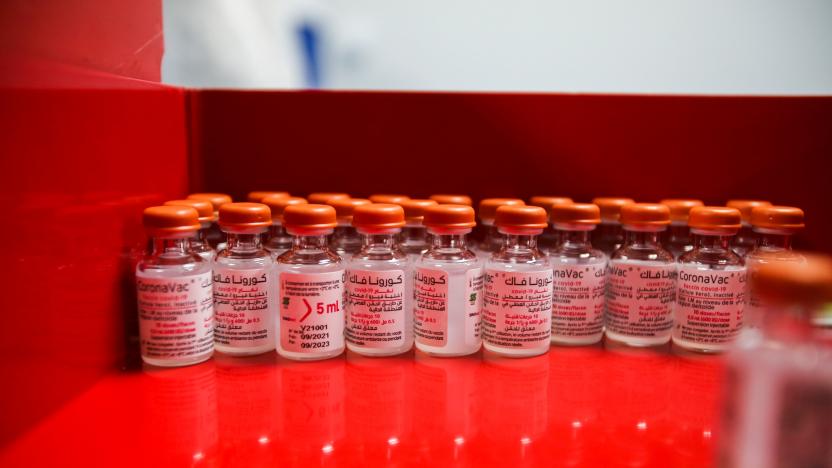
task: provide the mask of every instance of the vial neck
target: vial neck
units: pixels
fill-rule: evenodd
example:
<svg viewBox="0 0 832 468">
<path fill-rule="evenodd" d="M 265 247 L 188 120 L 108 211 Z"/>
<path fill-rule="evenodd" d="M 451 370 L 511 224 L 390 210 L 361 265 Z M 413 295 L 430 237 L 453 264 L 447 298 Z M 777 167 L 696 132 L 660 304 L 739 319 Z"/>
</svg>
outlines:
<svg viewBox="0 0 832 468">
<path fill-rule="evenodd" d="M 693 234 L 694 244 L 694 250 L 705 250 L 711 252 L 726 252 L 730 251 L 730 243 L 732 236 L 719 235 L 715 235 Z"/>
<path fill-rule="evenodd" d="M 154 238 L 152 254 L 155 256 L 185 256 L 191 254 L 190 240 L 187 238 Z"/>
<path fill-rule="evenodd" d="M 288 233 L 286 232 L 285 227 L 281 224 L 273 224 L 269 229 L 269 237 L 271 238 L 275 237 L 279 238 L 284 237 L 289 237 Z"/>
<path fill-rule="evenodd" d="M 659 248 L 659 231 L 637 231 L 625 230 L 625 244 L 630 247 L 641 248 Z"/>
<path fill-rule="evenodd" d="M 196 245 L 201 245 L 205 249 L 211 249 L 208 238 L 210 226 L 201 229 L 196 232 L 193 242 Z"/>
<path fill-rule="evenodd" d="M 381 251 L 392 251 L 395 245 L 395 233 L 385 234 L 365 234 L 361 233 L 362 245 L 362 250 Z"/>
<path fill-rule="evenodd" d="M 690 231 L 689 227 L 685 224 L 671 224 L 668 230 L 667 234 L 668 238 L 672 241 L 682 240 L 686 240 L 690 238 Z"/>
<path fill-rule="evenodd" d="M 792 246 L 792 236 L 788 234 L 775 234 L 765 233 L 763 234 L 759 234 L 757 242 L 758 247 L 774 249 L 791 250 Z"/>
<path fill-rule="evenodd" d="M 227 233 L 227 249 L 232 252 L 251 252 L 256 251 L 261 248 L 261 234 L 259 233 L 252 234 L 248 233 L 244 234 L 238 233 Z"/>
<path fill-rule="evenodd" d="M 327 249 L 327 235 L 317 235 L 315 236 L 296 236 L 293 241 L 293 250 L 315 250 L 322 251 Z"/>
<path fill-rule="evenodd" d="M 438 250 L 440 249 L 445 251 L 454 250 L 463 251 L 467 249 L 466 238 L 466 234 L 443 234 L 439 235 L 433 235 L 431 242 L 431 249 Z"/>
<path fill-rule="evenodd" d="M 590 238 L 590 231 L 572 230 L 559 230 L 555 232 L 560 234 L 561 246 L 564 249 L 583 249 L 591 247 Z"/>
<path fill-rule="evenodd" d="M 506 234 L 502 245 L 502 249 L 507 252 L 518 253 L 525 253 L 537 250 L 537 236 L 527 235 Z"/>
<path fill-rule="evenodd" d="M 427 235 L 427 231 L 425 227 L 419 226 L 405 226 L 399 235 L 399 237 L 402 243 L 425 243 Z"/>
</svg>

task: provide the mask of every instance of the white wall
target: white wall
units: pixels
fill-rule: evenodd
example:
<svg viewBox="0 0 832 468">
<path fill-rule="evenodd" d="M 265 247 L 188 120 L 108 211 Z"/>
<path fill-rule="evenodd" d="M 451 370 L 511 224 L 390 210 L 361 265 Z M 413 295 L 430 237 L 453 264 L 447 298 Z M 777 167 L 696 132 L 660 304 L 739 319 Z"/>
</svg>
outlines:
<svg viewBox="0 0 832 468">
<path fill-rule="evenodd" d="M 323 41 L 323 74 L 325 87 L 371 89 L 622 92 L 655 93 L 832 94 L 832 0 L 409 0 L 273 0 L 285 8 L 264 13 L 261 0 L 212 0 L 208 3 L 230 2 L 236 9 L 254 6 L 256 13 L 247 15 L 267 24 L 282 25 L 273 29 L 275 42 L 260 36 L 248 44 L 255 48 L 286 40 L 285 27 L 307 17 L 319 25 Z M 294 79 L 258 80 L 256 85 L 223 84 L 222 77 L 200 82 L 210 86 L 296 87 L 304 85 L 297 57 L 284 56 L 277 68 Z M 204 9 L 206 0 L 166 0 L 166 48 L 175 57 L 180 46 L 175 39 L 175 21 L 168 25 L 169 4 L 178 3 Z M 229 56 L 257 54 L 241 51 L 239 42 L 213 50 L 207 62 Z M 187 66 L 174 71 L 166 62 L 164 80 L 181 84 L 190 84 Z M 241 76 L 264 75 L 253 62 L 249 71 L 237 70 Z M 245 26 L 239 23 L 236 34 L 246 36 Z"/>
</svg>

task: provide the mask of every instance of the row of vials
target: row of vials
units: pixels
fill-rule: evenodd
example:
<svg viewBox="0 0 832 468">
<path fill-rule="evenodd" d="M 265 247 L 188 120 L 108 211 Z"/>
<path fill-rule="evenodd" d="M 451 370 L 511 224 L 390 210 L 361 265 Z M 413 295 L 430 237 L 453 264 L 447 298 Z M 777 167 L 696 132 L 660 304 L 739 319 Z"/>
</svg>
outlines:
<svg viewBox="0 0 832 468">
<path fill-rule="evenodd" d="M 144 210 L 144 224 L 153 245 L 136 270 L 142 359 L 158 367 L 186 365 L 204 361 L 215 351 L 240 356 L 276 351 L 287 359 L 314 360 L 339 356 L 345 348 L 366 356 L 390 356 L 408 352 L 412 347 L 435 356 L 465 356 L 484 349 L 508 357 L 529 357 L 547 352 L 551 344 L 590 345 L 606 338 L 632 346 L 676 345 L 697 352 L 723 351 L 764 306 L 747 284 L 749 267 L 775 261 L 799 261 L 800 255 L 791 250 L 790 237 L 803 228 L 803 211 L 759 201 L 733 201 L 724 206 L 705 206 L 697 200 L 665 200 L 660 203 L 637 203 L 627 198 L 597 198 L 591 203 L 576 203 L 564 197 L 534 197 L 527 206 L 522 199 L 493 198 L 480 201 L 478 217 L 485 231 L 479 240 L 471 239 L 476 217 L 468 196 L 439 195 L 423 200 L 397 195 L 377 195 L 364 200 L 333 193 L 312 194 L 306 199 L 279 192 L 251 192 L 249 202 L 235 203 L 224 194 L 196 194 Z"/>
</svg>

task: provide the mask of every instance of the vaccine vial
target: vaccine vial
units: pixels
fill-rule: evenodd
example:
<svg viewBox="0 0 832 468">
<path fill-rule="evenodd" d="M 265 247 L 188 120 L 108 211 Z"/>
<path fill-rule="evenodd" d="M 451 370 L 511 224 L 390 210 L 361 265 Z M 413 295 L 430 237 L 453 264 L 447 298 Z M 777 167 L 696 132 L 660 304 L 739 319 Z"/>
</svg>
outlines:
<svg viewBox="0 0 832 468">
<path fill-rule="evenodd" d="M 631 346 L 653 346 L 665 344 L 670 340 L 673 323 L 673 306 L 675 298 L 676 269 L 673 256 L 660 245 L 659 235 L 670 223 L 670 211 L 666 205 L 646 203 L 631 203 L 623 206 L 620 211 L 620 219 L 625 233 L 624 243 L 613 255 L 609 262 L 607 296 L 605 315 L 606 338 Z"/>
<path fill-rule="evenodd" d="M 753 277 L 761 265 L 769 263 L 784 262 L 805 262 L 805 257 L 801 254 L 792 250 L 792 237 L 804 229 L 804 213 L 800 208 L 783 206 L 760 206 L 753 208 L 750 221 L 757 238 L 757 244 L 752 250 L 748 252 L 745 258 L 749 276 Z M 765 306 L 762 301 L 762 296 L 751 281 L 744 314 L 746 327 L 758 327 Z"/>
<path fill-rule="evenodd" d="M 754 208 L 760 206 L 771 206 L 771 202 L 760 200 L 734 199 L 727 202 L 725 206 L 739 210 L 742 216 L 742 226 L 739 232 L 733 238 L 731 244 L 734 251 L 739 255 L 743 257 L 756 246 L 756 236 L 751 226 L 751 215 Z"/>
<path fill-rule="evenodd" d="M 624 238 L 624 233 L 621 225 L 620 218 L 621 209 L 624 205 L 634 203 L 634 200 L 630 198 L 614 197 L 598 197 L 592 200 L 592 203 L 598 206 L 601 212 L 601 223 L 593 234 L 593 245 L 603 251 L 607 256 L 611 256 L 623 244 Z"/>
<path fill-rule="evenodd" d="M 413 347 L 412 278 L 408 256 L 399 249 L 395 238 L 405 224 L 405 215 L 401 206 L 392 204 L 369 204 L 355 207 L 353 218 L 353 224 L 361 235 L 362 247 L 348 262 L 346 277 L 346 324 L 345 335 L 348 349 L 356 353 L 369 356 L 387 356 L 405 353 Z"/>
<path fill-rule="evenodd" d="M 328 247 L 327 237 L 337 225 L 335 209 L 329 205 L 308 204 L 288 206 L 284 211 L 283 222 L 287 230 L 294 238 L 292 249 L 278 257 L 276 268 L 279 276 L 280 307 L 279 312 L 279 338 L 276 351 L 285 358 L 296 360 L 320 360 L 338 356 L 344 352 L 344 328 L 345 320 L 344 295 L 345 267 L 340 257 Z"/>
<path fill-rule="evenodd" d="M 428 250 L 428 243 L 429 245 L 427 230 L 423 223 L 424 213 L 427 208 L 437 205 L 436 201 L 425 199 L 411 199 L 401 202 L 400 205 L 404 210 L 405 220 L 405 225 L 398 237 L 398 244 L 400 249 L 410 257 L 411 263 L 417 261 L 422 254 Z"/>
<path fill-rule="evenodd" d="M 473 206 L 473 202 L 470 196 L 462 194 L 434 194 L 428 198 L 435 201 L 439 204 L 452 204 L 468 206 Z"/>
<path fill-rule="evenodd" d="M 329 200 L 337 198 L 350 198 L 350 195 L 346 193 L 334 192 L 315 192 L 309 194 L 306 198 L 309 204 L 326 204 Z"/>
<path fill-rule="evenodd" d="M 414 270 L 414 323 L 416 348 L 425 353 L 436 356 L 463 356 L 478 352 L 481 346 L 480 326 L 482 303 L 483 271 L 481 262 L 468 246 L 466 237 L 475 225 L 475 214 L 472 206 L 444 204 L 426 207 L 423 221 L 430 234 L 430 245 L 428 251 L 416 262 Z"/>
<path fill-rule="evenodd" d="M 220 208 L 219 225 L 227 237 L 227 247 L 217 254 L 213 269 L 215 311 L 216 315 L 215 344 L 217 351 L 234 356 L 245 356 L 265 353 L 274 349 L 275 332 L 274 319 L 277 307 L 274 289 L 273 260 L 261 243 L 261 234 L 268 229 L 272 222 L 269 207 L 263 204 L 243 202 L 225 204 Z"/>
<path fill-rule="evenodd" d="M 263 199 L 267 197 L 281 197 L 286 198 L 290 196 L 289 192 L 281 191 L 252 191 L 247 194 L 247 201 L 255 203 L 262 203 Z"/>
<path fill-rule="evenodd" d="M 184 206 L 157 206 L 144 209 L 143 223 L 147 233 L 152 240 L 152 251 L 137 264 L 136 275 L 141 351 L 142 360 L 149 365 L 172 367 L 194 364 L 210 359 L 214 350 L 214 316 L 211 269 L 210 264 L 191 251 L 191 239 L 200 228 L 199 216 L 195 208 Z"/>
<path fill-rule="evenodd" d="M 534 196 L 530 198 L 528 205 L 533 206 L 538 206 L 543 208 L 547 211 L 547 216 L 551 215 L 552 207 L 556 205 L 569 204 L 573 203 L 572 199 L 567 197 L 547 196 Z M 548 226 L 538 240 L 538 248 L 545 253 L 548 254 L 558 246 L 559 242 L 558 234 L 552 226 Z"/>
<path fill-rule="evenodd" d="M 277 257 L 291 248 L 293 239 L 288 233 L 283 225 L 283 212 L 287 206 L 307 204 L 307 201 L 303 198 L 278 195 L 268 196 L 261 199 L 262 203 L 269 207 L 272 219 L 272 222 L 267 234 L 264 246 L 266 250 L 270 252 L 272 258 L 276 260 Z"/>
<path fill-rule="evenodd" d="M 659 202 L 670 209 L 670 215 L 671 223 L 667 231 L 665 231 L 662 241 L 662 245 L 678 259 L 680 255 L 693 250 L 693 242 L 688 223 L 689 213 L 692 208 L 698 206 L 704 206 L 703 201 L 692 199 L 664 199 Z"/>
<path fill-rule="evenodd" d="M 354 210 L 357 206 L 368 205 L 373 203 L 366 199 L 346 198 L 336 198 L 330 200 L 328 204 L 336 210 L 337 224 L 333 233 L 329 238 L 329 243 L 330 249 L 340 256 L 346 262 L 350 257 L 361 249 L 362 243 L 361 237 L 352 223 Z"/>
<path fill-rule="evenodd" d="M 679 257 L 674 328 L 672 336 L 674 345 L 696 352 L 713 352 L 724 351 L 737 335 L 742 327 L 746 288 L 746 269 L 743 259 L 730 249 L 730 240 L 741 227 L 741 216 L 739 211 L 732 207 L 694 207 L 690 212 L 689 226 L 694 237 L 694 249 Z"/>
<path fill-rule="evenodd" d="M 540 355 L 547 352 L 550 348 L 553 280 L 553 269 L 546 256 L 537 247 L 537 238 L 548 224 L 545 210 L 539 207 L 502 205 L 496 210 L 495 223 L 504 238 L 502 247 L 486 261 L 484 277 L 484 297 L 482 319 L 483 347 L 494 353 L 510 357 L 524 357 Z"/>
<path fill-rule="evenodd" d="M 188 206 L 197 210 L 199 217 L 200 228 L 190 240 L 191 247 L 191 251 L 203 258 L 207 262 L 213 262 L 216 252 L 210 245 L 207 238 L 208 232 L 215 219 L 211 202 L 203 200 L 194 200 L 186 199 L 184 200 L 173 200 L 165 202 L 164 205 L 169 206 Z"/>
<path fill-rule="evenodd" d="M 561 241 L 557 247 L 549 253 L 549 260 L 553 267 L 552 329 L 551 334 L 552 343 L 567 345 L 585 345 L 599 342 L 603 335 L 607 258 L 603 252 L 593 247 L 590 238 L 590 233 L 601 222 L 599 206 L 592 204 L 573 204 L 553 205 L 550 216 L 551 222 Z"/>
<path fill-rule="evenodd" d="M 221 250 L 225 247 L 224 243 L 225 237 L 219 226 L 217 221 L 220 207 L 228 203 L 232 203 L 232 199 L 229 195 L 221 193 L 194 193 L 187 196 L 187 199 L 203 200 L 211 202 L 214 212 L 214 220 L 211 225 L 206 234 L 209 245 L 217 251 Z"/>
<path fill-rule="evenodd" d="M 480 201 L 478 213 L 483 232 L 479 243 L 475 251 L 480 258 L 484 261 L 490 258 L 491 254 L 497 252 L 502 248 L 504 240 L 504 235 L 500 233 L 495 224 L 496 212 L 500 206 L 524 206 L 525 202 L 521 199 L 505 198 L 488 198 Z"/>
<path fill-rule="evenodd" d="M 406 200 L 410 199 L 410 197 L 406 195 L 398 194 L 374 194 L 367 198 L 373 203 L 390 204 L 400 204 Z"/>
</svg>

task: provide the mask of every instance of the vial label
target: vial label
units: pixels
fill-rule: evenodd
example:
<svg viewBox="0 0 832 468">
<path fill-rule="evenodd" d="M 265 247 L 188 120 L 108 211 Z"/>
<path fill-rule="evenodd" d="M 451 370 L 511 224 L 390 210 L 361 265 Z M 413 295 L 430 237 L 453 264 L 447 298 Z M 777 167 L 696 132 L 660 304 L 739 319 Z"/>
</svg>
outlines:
<svg viewBox="0 0 832 468">
<path fill-rule="evenodd" d="M 422 268 L 417 268 L 414 277 L 414 318 L 415 338 L 419 344 L 441 347 L 447 344 L 448 295 L 448 274 L 441 270 Z"/>
<path fill-rule="evenodd" d="M 142 356 L 175 361 L 201 355 L 212 351 L 214 339 L 214 313 L 211 272 L 196 275 L 172 278 L 153 278 L 137 273 L 137 294 Z"/>
<path fill-rule="evenodd" d="M 234 269 L 214 264 L 214 303 L 216 319 L 215 341 L 226 346 L 238 348 L 253 348 L 273 343 L 274 337 L 269 336 L 270 312 L 270 270 L 262 268 L 243 270 Z"/>
<path fill-rule="evenodd" d="M 343 308 L 345 271 L 340 271 L 308 274 L 287 272 L 280 273 L 280 291 L 281 295 L 280 318 L 280 342 L 283 349 L 290 352 L 307 353 L 328 352 L 344 348 L 344 315 Z"/>
<path fill-rule="evenodd" d="M 674 338 L 699 343 L 721 344 L 729 342 L 739 333 L 743 320 L 743 310 L 747 277 L 745 268 L 728 270 L 703 269 L 694 265 L 680 265 L 679 270 Z"/>
<path fill-rule="evenodd" d="M 346 339 L 353 344 L 370 348 L 395 348 L 403 345 L 405 337 L 405 313 L 404 308 L 405 286 L 405 272 L 401 270 L 378 271 L 366 270 L 347 270 L 346 295 L 347 318 Z"/>
<path fill-rule="evenodd" d="M 582 337 L 596 335 L 602 332 L 606 279 L 606 262 L 595 264 L 557 264 L 554 268 L 552 323 L 552 335 L 571 337 Z"/>
<path fill-rule="evenodd" d="M 509 348 L 534 348 L 548 344 L 550 340 L 551 324 L 553 269 L 536 272 L 512 272 L 487 269 L 484 278 L 484 297 L 482 323 L 483 338 L 491 345 Z"/>
<path fill-rule="evenodd" d="M 672 309 L 675 298 L 675 282 L 677 274 L 675 264 L 649 266 L 625 261 L 611 261 L 608 270 L 608 280 L 606 311 L 606 326 L 610 331 L 624 335 L 638 337 L 659 337 L 671 330 L 673 323 Z"/>
<path fill-rule="evenodd" d="M 480 329 L 483 298 L 483 279 L 482 268 L 477 268 L 466 271 L 465 310 L 466 317 L 465 324 L 465 343 L 473 345 L 480 343 L 481 339 L 480 337 L 481 333 Z"/>
</svg>

